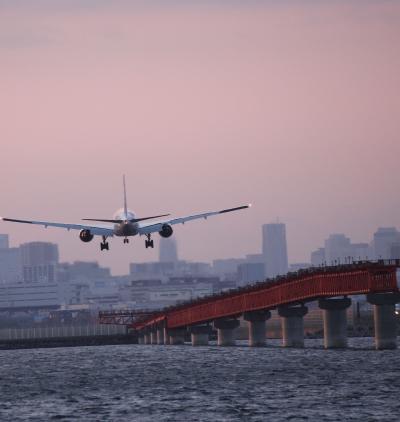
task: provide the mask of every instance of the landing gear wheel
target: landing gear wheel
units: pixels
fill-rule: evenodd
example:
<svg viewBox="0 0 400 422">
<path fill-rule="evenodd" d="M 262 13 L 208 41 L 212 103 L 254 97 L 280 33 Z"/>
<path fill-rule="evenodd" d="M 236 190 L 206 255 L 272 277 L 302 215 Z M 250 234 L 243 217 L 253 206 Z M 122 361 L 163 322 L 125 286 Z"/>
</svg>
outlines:
<svg viewBox="0 0 400 422">
<path fill-rule="evenodd" d="M 150 248 L 154 248 L 154 242 L 151 238 L 150 234 L 148 235 L 147 236 L 147 240 L 145 241 L 145 245 L 146 249 L 150 247 Z"/>
<path fill-rule="evenodd" d="M 129 243 L 129 239 L 128 238 L 124 238 L 123 242 L 124 244 L 128 244 Z"/>
<path fill-rule="evenodd" d="M 107 241 L 106 243 L 106 236 L 103 236 L 102 238 L 103 240 L 101 244 L 100 245 L 100 249 L 101 251 L 105 250 L 109 250 L 109 245 Z"/>
</svg>

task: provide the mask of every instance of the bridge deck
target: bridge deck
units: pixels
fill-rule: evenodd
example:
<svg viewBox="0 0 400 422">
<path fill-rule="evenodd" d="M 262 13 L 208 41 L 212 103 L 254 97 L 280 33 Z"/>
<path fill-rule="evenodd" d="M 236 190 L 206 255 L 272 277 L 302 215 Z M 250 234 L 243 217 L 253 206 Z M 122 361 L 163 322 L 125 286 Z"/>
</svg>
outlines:
<svg viewBox="0 0 400 422">
<path fill-rule="evenodd" d="M 138 330 L 154 325 L 162 321 L 166 324 L 167 328 L 176 328 L 205 323 L 222 317 L 235 317 L 249 311 L 270 310 L 282 306 L 309 302 L 324 297 L 346 296 L 371 293 L 386 292 L 398 292 L 399 288 L 396 275 L 397 268 L 400 264 L 399 261 L 380 261 L 376 263 L 366 262 L 336 267 L 313 268 L 262 282 L 246 287 L 189 302 L 173 307 L 164 309 L 152 315 L 139 319 L 132 323 L 131 327 Z"/>
</svg>

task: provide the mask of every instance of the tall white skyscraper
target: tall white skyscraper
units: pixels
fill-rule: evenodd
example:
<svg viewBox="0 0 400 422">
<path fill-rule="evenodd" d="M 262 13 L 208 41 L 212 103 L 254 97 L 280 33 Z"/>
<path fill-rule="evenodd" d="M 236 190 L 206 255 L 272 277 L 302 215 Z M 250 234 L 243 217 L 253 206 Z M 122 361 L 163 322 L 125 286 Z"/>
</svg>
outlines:
<svg viewBox="0 0 400 422">
<path fill-rule="evenodd" d="M 159 253 L 159 261 L 165 263 L 169 263 L 173 262 L 174 263 L 178 261 L 177 243 L 175 238 L 173 237 L 169 237 L 171 238 L 161 238 L 160 240 Z"/>
<path fill-rule="evenodd" d="M 288 270 L 287 241 L 286 243 L 286 228 L 284 223 L 276 223 L 274 224 L 266 224 L 262 226 L 263 253 L 265 261 L 265 268 L 267 277 L 274 277 L 278 275 L 286 274 Z"/>
</svg>

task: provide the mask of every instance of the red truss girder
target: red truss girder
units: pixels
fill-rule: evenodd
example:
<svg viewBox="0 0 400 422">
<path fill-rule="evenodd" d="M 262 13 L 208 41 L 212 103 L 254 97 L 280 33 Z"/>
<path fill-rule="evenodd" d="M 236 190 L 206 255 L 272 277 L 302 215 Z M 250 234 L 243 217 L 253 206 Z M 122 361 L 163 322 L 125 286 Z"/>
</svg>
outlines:
<svg viewBox="0 0 400 422">
<path fill-rule="evenodd" d="M 223 317 L 232 317 L 240 315 L 246 311 L 273 309 L 278 306 L 312 301 L 322 297 L 346 296 L 379 292 L 389 292 L 398 291 L 396 273 L 397 267 L 393 265 L 364 264 L 358 267 L 332 269 L 329 271 L 323 270 L 308 274 L 284 277 L 272 283 L 261 283 L 250 288 L 238 290 L 234 292 L 203 299 L 196 302 L 180 306 L 175 309 L 167 309 L 158 313 L 156 318 L 150 317 L 132 324 L 133 328 L 140 329 L 158 324 L 162 321 L 166 321 L 167 328 L 176 328 L 210 321 Z"/>
</svg>

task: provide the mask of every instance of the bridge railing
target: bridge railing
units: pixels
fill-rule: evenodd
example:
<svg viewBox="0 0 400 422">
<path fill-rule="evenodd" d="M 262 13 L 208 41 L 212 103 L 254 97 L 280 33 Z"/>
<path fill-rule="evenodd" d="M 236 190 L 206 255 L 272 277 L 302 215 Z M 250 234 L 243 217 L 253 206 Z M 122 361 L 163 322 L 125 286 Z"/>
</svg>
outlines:
<svg viewBox="0 0 400 422">
<path fill-rule="evenodd" d="M 38 339 L 68 337 L 80 337 L 103 336 L 107 336 L 119 334 L 125 334 L 126 328 L 120 325 L 113 325 L 89 324 L 88 325 L 68 326 L 48 326 L 19 328 L 6 328 L 0 329 L 0 341 L 27 339 Z"/>
</svg>

